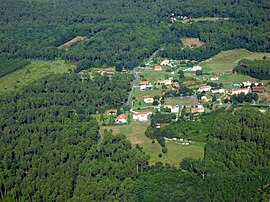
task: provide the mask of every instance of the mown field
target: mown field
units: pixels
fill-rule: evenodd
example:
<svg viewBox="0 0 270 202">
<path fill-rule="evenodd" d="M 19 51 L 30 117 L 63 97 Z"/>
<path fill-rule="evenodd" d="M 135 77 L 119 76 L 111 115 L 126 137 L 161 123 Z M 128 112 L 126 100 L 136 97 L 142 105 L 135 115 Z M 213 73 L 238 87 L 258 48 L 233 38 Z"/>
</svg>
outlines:
<svg viewBox="0 0 270 202">
<path fill-rule="evenodd" d="M 226 73 L 230 72 L 230 74 L 232 70 L 237 64 L 241 59 L 249 59 L 253 60 L 257 59 L 261 59 L 265 56 L 270 57 L 270 53 L 261 53 L 251 52 L 247 50 L 243 49 L 234 49 L 236 50 L 223 51 L 215 56 L 200 63 L 199 65 L 203 67 L 204 72 L 222 73 Z"/>
<path fill-rule="evenodd" d="M 33 60 L 30 64 L 24 67 L 24 68 L 11 73 L 5 76 L 0 78 L 0 93 L 5 92 L 7 92 L 11 90 L 19 89 L 27 84 L 39 79 L 50 74 L 56 73 L 63 73 L 67 72 L 75 67 L 75 65 L 66 62 L 62 60 L 47 61 L 41 60 Z"/>
<path fill-rule="evenodd" d="M 152 143 L 152 140 L 146 137 L 144 133 L 148 125 L 147 123 L 132 122 L 130 125 L 112 126 L 101 126 L 101 133 L 105 129 L 112 130 L 114 134 L 122 133 L 125 134 L 132 144 L 133 148 L 138 144 L 143 147 L 143 151 L 151 157 L 149 162 L 151 165 L 157 162 L 162 162 L 163 164 L 167 163 L 171 165 L 179 166 L 180 161 L 184 158 L 187 157 L 199 158 L 203 158 L 204 152 L 204 143 L 196 142 L 189 145 L 183 145 L 172 142 L 166 142 L 166 146 L 168 149 L 168 153 L 164 154 L 162 152 L 162 148 L 158 142 Z M 157 156 L 162 153 L 162 158 Z"/>
</svg>

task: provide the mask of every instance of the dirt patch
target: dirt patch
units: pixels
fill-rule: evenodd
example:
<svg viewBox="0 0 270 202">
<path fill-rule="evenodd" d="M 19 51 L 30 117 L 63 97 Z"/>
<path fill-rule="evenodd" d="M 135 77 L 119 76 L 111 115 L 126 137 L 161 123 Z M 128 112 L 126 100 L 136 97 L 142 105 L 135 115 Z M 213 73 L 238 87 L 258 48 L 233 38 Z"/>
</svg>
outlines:
<svg viewBox="0 0 270 202">
<path fill-rule="evenodd" d="M 186 46 L 190 47 L 196 45 L 198 47 L 203 45 L 204 44 L 203 42 L 198 39 L 200 38 L 181 38 L 181 41 L 184 46 Z"/>
<path fill-rule="evenodd" d="M 74 38 L 64 44 L 60 46 L 59 47 L 59 48 L 66 49 L 68 48 L 73 44 L 82 40 L 85 40 L 87 37 L 78 36 Z"/>
</svg>

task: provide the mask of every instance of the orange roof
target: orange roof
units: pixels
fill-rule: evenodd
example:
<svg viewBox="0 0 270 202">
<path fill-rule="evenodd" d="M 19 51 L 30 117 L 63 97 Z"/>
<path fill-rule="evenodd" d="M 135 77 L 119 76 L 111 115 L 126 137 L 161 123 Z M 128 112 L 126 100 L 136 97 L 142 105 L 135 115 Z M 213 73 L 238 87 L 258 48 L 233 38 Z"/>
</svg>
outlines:
<svg viewBox="0 0 270 202">
<path fill-rule="evenodd" d="M 160 66 L 155 66 L 154 69 L 157 70 L 161 70 L 163 68 Z"/>
<path fill-rule="evenodd" d="M 147 81 L 142 81 L 141 80 L 140 85 L 148 85 L 150 83 Z"/>
<path fill-rule="evenodd" d="M 118 119 L 126 119 L 126 115 L 124 114 L 120 114 L 118 117 Z"/>
</svg>

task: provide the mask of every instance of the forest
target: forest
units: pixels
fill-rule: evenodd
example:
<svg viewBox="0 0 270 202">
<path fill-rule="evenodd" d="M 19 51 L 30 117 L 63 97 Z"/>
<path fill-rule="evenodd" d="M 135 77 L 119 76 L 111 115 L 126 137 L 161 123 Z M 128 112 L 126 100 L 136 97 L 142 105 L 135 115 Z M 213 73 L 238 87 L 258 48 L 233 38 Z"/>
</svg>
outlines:
<svg viewBox="0 0 270 202">
<path fill-rule="evenodd" d="M 251 51 L 270 51 L 269 38 L 269 5 L 267 0 L 258 1 L 248 0 L 244 2 L 232 0 L 218 0 L 214 3 L 210 0 L 197 1 L 193 0 L 188 2 L 172 0 L 164 2 L 163 0 L 151 1 L 140 0 L 128 1 L 110 1 L 84 0 L 80 1 L 70 0 L 46 0 L 40 1 L 2 0 L 0 7 L 0 41 L 1 45 L 0 52 L 12 57 L 27 59 L 44 59 L 48 60 L 59 58 L 74 62 L 84 61 L 84 68 L 107 66 L 119 66 L 131 69 L 143 63 L 143 59 L 149 57 L 156 49 L 163 48 L 160 54 L 164 57 L 169 57 L 173 59 L 194 59 L 200 61 L 206 59 L 223 50 L 238 48 L 245 48 Z M 180 37 L 193 37 L 198 38 L 205 44 L 199 47 L 184 47 L 181 42 Z M 177 16 L 185 16 L 189 19 L 201 17 L 216 17 L 222 19 L 215 21 L 192 21 L 184 24 Z M 77 36 L 83 36 L 87 38 L 64 50 L 58 47 Z M 178 20 L 174 22 L 169 21 L 173 14 Z M 229 20 L 221 20 L 225 17 Z"/>
<path fill-rule="evenodd" d="M 266 80 L 270 79 L 270 61 L 268 60 L 252 60 L 244 59 L 239 61 L 237 66 L 232 70 L 235 72 L 236 72 L 248 75 L 252 77 L 257 78 L 262 80 Z"/>
</svg>

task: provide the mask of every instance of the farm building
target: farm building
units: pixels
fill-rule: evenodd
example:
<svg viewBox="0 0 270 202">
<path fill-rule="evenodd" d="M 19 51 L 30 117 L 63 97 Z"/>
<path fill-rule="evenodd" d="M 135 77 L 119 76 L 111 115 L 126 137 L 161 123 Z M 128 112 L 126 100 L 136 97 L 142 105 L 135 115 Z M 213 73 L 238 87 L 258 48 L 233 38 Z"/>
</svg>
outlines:
<svg viewBox="0 0 270 202">
<path fill-rule="evenodd" d="M 248 88 L 240 88 L 238 89 L 233 89 L 228 91 L 229 93 L 229 94 L 233 95 L 231 94 L 236 94 L 237 95 L 241 93 L 242 93 L 246 94 L 250 92 L 250 89 Z"/>
</svg>

